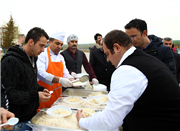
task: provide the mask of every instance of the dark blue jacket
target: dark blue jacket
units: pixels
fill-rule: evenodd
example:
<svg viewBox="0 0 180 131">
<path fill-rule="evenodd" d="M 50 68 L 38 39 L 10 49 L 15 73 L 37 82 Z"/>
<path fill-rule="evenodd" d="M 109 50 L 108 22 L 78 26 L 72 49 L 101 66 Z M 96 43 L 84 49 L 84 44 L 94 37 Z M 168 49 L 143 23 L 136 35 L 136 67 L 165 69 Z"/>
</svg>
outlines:
<svg viewBox="0 0 180 131">
<path fill-rule="evenodd" d="M 153 41 L 151 43 L 146 49 L 142 50 L 150 55 L 155 57 L 161 61 L 170 69 L 172 73 L 176 76 L 176 67 L 175 63 L 174 56 L 170 48 L 165 46 L 165 44 L 164 46 L 162 42 L 157 36 L 153 35 L 149 35 L 148 38 Z"/>
<path fill-rule="evenodd" d="M 178 77 L 176 77 L 179 84 L 180 82 L 180 55 L 178 53 L 171 51 L 173 52 L 176 65 L 176 76 Z"/>
</svg>

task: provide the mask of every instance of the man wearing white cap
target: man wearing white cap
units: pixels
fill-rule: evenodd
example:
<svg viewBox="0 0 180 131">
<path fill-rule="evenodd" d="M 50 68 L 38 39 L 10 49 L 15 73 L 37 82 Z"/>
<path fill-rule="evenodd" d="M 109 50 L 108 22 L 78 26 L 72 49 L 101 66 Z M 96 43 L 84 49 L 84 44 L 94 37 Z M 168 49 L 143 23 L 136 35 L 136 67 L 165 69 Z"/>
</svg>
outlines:
<svg viewBox="0 0 180 131">
<path fill-rule="evenodd" d="M 68 48 L 62 52 L 61 53 L 64 57 L 66 63 L 67 69 L 68 69 L 70 74 L 75 77 L 78 75 L 75 73 L 81 73 L 81 68 L 83 64 L 84 68 L 89 75 L 92 80 L 91 84 L 98 85 L 99 83 L 99 81 L 98 81 L 96 76 L 92 68 L 87 59 L 86 55 L 81 51 L 77 49 L 78 41 L 78 37 L 74 34 L 70 34 L 72 35 L 68 36 L 67 40 Z"/>
<path fill-rule="evenodd" d="M 38 57 L 37 65 L 38 71 L 38 80 L 39 78 L 38 84 L 46 88 L 50 91 L 53 91 L 53 89 L 55 89 L 50 99 L 48 102 L 40 103 L 39 109 L 45 108 L 49 108 L 55 102 L 62 92 L 62 86 L 65 87 L 70 87 L 73 85 L 71 81 L 74 80 L 72 76 L 69 73 L 66 67 L 65 62 L 63 56 L 59 54 L 60 51 L 62 47 L 65 35 L 65 32 L 62 32 L 56 31 L 50 35 L 49 43 L 49 47 L 44 50 Z M 39 111 L 38 109 L 37 112 Z"/>
</svg>

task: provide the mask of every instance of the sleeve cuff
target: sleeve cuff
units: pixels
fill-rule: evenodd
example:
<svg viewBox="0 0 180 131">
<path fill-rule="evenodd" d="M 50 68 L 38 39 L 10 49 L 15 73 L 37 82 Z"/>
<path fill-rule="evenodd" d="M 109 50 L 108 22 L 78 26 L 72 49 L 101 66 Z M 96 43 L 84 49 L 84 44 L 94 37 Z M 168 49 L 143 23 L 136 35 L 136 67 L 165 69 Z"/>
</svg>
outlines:
<svg viewBox="0 0 180 131">
<path fill-rule="evenodd" d="M 39 85 L 38 87 L 38 91 L 44 91 L 42 90 L 47 89 Z"/>
<path fill-rule="evenodd" d="M 48 74 L 45 80 L 45 84 L 46 82 L 47 84 L 52 85 L 53 84 L 52 81 L 54 77 L 54 75 L 50 74 Z"/>
<path fill-rule="evenodd" d="M 66 78 L 70 79 L 71 78 L 75 78 L 69 74 L 64 78 Z"/>
</svg>

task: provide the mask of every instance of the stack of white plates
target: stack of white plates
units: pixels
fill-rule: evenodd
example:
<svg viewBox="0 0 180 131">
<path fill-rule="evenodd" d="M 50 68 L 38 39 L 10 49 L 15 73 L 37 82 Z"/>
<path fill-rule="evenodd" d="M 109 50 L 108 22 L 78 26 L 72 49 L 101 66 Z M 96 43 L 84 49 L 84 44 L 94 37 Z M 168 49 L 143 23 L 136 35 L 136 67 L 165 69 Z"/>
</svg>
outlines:
<svg viewBox="0 0 180 131">
<path fill-rule="evenodd" d="M 107 91 L 107 86 L 106 86 L 102 84 L 97 84 L 99 85 L 94 86 L 96 85 L 93 85 L 93 90 L 100 91 Z"/>
</svg>

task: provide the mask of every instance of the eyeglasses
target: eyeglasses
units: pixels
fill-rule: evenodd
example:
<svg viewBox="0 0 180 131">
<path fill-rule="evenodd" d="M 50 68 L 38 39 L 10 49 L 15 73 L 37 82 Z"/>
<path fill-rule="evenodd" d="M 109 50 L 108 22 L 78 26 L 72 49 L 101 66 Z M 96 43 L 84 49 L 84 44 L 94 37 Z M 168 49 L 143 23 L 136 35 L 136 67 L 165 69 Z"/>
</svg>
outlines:
<svg viewBox="0 0 180 131">
<path fill-rule="evenodd" d="M 132 40 L 133 39 L 137 39 L 135 38 L 141 34 L 143 33 L 141 31 L 140 34 L 139 34 L 135 36 L 130 36 Z"/>
</svg>

